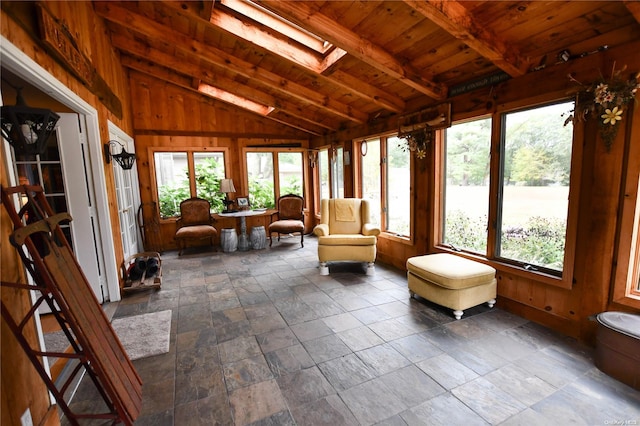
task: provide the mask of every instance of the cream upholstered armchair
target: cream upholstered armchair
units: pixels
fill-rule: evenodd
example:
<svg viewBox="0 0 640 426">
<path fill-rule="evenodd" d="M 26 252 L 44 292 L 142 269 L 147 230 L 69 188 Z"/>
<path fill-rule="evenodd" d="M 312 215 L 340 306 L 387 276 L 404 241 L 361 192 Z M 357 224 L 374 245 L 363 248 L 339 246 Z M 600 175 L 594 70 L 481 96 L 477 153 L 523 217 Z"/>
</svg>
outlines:
<svg viewBox="0 0 640 426">
<path fill-rule="evenodd" d="M 321 275 L 329 275 L 329 269 L 326 262 L 342 261 L 367 262 L 367 275 L 373 275 L 375 271 L 374 266 L 376 255 L 377 236 L 380 232 L 379 226 L 369 223 L 369 201 L 355 198 L 347 198 L 345 199 L 321 199 L 321 221 L 314 229 L 314 233 L 318 238 L 318 252 Z"/>
</svg>

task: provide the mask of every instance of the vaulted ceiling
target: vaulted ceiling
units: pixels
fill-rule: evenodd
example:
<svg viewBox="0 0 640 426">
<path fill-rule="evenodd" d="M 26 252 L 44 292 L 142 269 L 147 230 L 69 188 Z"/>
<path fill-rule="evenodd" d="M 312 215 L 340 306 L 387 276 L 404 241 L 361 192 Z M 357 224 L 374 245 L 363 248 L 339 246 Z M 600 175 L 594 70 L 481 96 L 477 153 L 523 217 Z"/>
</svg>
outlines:
<svg viewBox="0 0 640 426">
<path fill-rule="evenodd" d="M 557 63 L 640 39 L 640 1 L 420 1 L 280 1 L 209 0 L 205 1 L 124 1 L 94 2 L 94 8 L 107 22 L 113 44 L 120 52 L 125 67 L 249 110 L 287 126 L 315 135 L 322 135 L 367 122 L 375 118 L 410 112 L 421 106 L 446 99 L 465 84 L 487 76 L 517 77 Z"/>
</svg>

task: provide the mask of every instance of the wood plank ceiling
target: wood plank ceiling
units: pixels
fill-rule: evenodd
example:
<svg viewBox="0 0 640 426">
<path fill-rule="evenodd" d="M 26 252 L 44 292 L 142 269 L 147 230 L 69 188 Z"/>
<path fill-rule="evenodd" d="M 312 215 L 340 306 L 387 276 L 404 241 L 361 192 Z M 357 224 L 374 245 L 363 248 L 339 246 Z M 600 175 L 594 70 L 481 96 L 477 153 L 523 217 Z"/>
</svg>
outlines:
<svg viewBox="0 0 640 426">
<path fill-rule="evenodd" d="M 640 39 L 640 7 L 637 1 L 439 1 L 432 0 L 376 1 L 291 1 L 269 0 L 253 3 L 241 0 L 208 1 L 124 1 L 94 2 L 95 11 L 106 20 L 114 46 L 120 51 L 124 66 L 187 89 L 228 102 L 312 135 L 323 135 L 365 123 L 375 118 L 410 112 L 422 106 L 447 99 L 452 88 L 476 79 L 501 72 L 515 78 L 558 62 L 560 51 L 567 50 L 571 58 Z"/>
</svg>

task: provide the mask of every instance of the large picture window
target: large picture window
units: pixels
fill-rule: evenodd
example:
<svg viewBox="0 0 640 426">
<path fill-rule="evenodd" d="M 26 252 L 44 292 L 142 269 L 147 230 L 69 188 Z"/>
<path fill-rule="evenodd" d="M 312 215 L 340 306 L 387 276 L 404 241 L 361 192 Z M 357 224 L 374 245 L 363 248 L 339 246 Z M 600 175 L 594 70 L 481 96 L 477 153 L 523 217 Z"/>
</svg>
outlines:
<svg viewBox="0 0 640 426">
<path fill-rule="evenodd" d="M 563 270 L 567 225 L 572 152 L 573 130 L 571 125 L 565 126 L 563 115 L 573 110 L 573 101 L 503 114 L 501 153 L 501 176 L 497 247 L 496 252 L 497 257 L 517 262 L 528 269 L 559 272 Z"/>
<path fill-rule="evenodd" d="M 568 242 L 575 243 L 576 216 L 570 217 L 571 194 L 570 184 L 578 184 L 577 176 L 572 179 L 572 166 L 576 161 L 573 143 L 573 125 L 565 122 L 566 117 L 574 108 L 574 101 L 569 101 L 498 113 L 491 117 L 456 123 L 444 131 L 444 145 L 441 150 L 440 201 L 438 244 L 451 250 L 472 253 L 503 262 L 525 271 L 538 272 L 554 277 L 562 278 L 561 286 L 570 286 L 570 277 L 563 272 L 573 263 L 573 247 L 568 251 Z"/>
</svg>

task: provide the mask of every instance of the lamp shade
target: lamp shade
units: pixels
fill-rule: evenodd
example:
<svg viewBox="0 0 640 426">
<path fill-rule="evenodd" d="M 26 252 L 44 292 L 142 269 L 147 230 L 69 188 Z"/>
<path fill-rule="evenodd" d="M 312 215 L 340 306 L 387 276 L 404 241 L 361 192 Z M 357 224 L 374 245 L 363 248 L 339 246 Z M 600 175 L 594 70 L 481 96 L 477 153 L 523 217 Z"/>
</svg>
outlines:
<svg viewBox="0 0 640 426">
<path fill-rule="evenodd" d="M 232 179 L 221 179 L 220 182 L 220 192 L 225 193 L 235 193 L 236 191 Z"/>
</svg>

